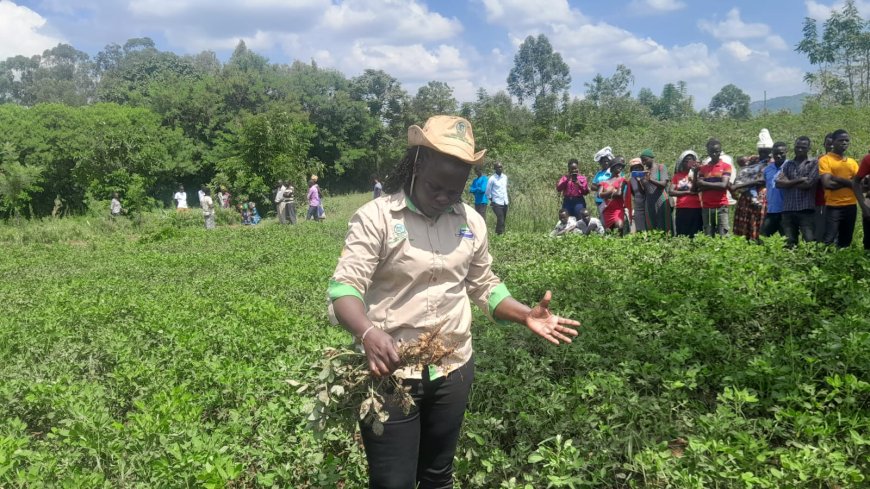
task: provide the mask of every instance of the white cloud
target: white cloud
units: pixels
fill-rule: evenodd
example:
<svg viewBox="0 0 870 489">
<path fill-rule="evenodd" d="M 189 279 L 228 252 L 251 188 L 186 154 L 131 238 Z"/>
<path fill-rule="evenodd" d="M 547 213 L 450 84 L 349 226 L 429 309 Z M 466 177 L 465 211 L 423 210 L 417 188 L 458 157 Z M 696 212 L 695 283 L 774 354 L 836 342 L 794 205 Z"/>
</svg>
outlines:
<svg viewBox="0 0 870 489">
<path fill-rule="evenodd" d="M 533 26 L 550 23 L 564 23 L 583 22 L 587 20 L 579 10 L 571 8 L 567 0 L 539 0 L 535 1 L 521 0 L 480 0 L 484 5 L 488 22 L 495 24 L 513 26 Z"/>
<path fill-rule="evenodd" d="M 0 1 L 0 60 L 17 55 L 31 56 L 37 54 L 41 54 L 44 50 L 52 48 L 63 40 L 43 32 L 47 25 L 47 20 L 37 13 L 27 7 L 18 5 L 10 1 Z"/>
<path fill-rule="evenodd" d="M 651 13 L 649 14 L 668 13 L 684 9 L 687 6 L 685 2 L 678 0 L 633 0 L 629 5 L 630 10 L 639 13 L 644 14 Z"/>
<path fill-rule="evenodd" d="M 805 3 L 807 11 L 807 16 L 822 22 L 827 20 L 830 16 L 833 9 L 841 10 L 845 4 L 845 0 L 839 0 L 832 3 L 824 3 L 813 0 L 806 0 Z M 870 1 L 866 0 L 856 0 L 856 6 L 860 14 L 865 18 L 870 16 Z"/>
<path fill-rule="evenodd" d="M 730 41 L 722 44 L 721 50 L 737 60 L 743 62 L 748 61 L 753 54 L 752 50 L 740 41 Z"/>
<path fill-rule="evenodd" d="M 368 0 L 346 0 L 338 4 L 331 5 L 323 15 L 321 26 L 344 38 L 373 38 L 383 39 L 388 38 L 398 42 L 430 42 L 454 38 L 462 32 L 462 25 L 457 18 L 449 19 L 435 12 L 430 11 L 425 5 L 414 1 Z"/>
<path fill-rule="evenodd" d="M 761 38 L 769 36 L 771 32 L 771 28 L 766 24 L 762 23 L 747 23 L 742 20 L 739 8 L 733 8 L 728 13 L 725 19 L 719 22 L 703 19 L 698 22 L 699 29 L 721 41 Z"/>
</svg>

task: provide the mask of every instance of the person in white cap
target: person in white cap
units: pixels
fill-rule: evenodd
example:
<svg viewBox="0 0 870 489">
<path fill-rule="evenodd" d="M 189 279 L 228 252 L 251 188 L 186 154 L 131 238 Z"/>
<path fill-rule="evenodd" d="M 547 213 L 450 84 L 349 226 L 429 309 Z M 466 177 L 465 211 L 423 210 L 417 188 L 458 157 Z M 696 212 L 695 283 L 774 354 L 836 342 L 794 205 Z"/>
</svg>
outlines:
<svg viewBox="0 0 870 489">
<path fill-rule="evenodd" d="M 553 344 L 570 343 L 580 323 L 551 314 L 549 290 L 533 309 L 512 298 L 506 287 L 492 271 L 485 220 L 461 199 L 471 168 L 482 163 L 486 150 L 476 151 L 470 122 L 457 116 L 433 116 L 423 127 L 411 126 L 408 132 L 408 148 L 404 158 L 384 182 L 385 196 L 363 205 L 350 220 L 344 248 L 329 285 L 330 317 L 349 331 L 365 352 L 372 375 L 383 378 L 396 372 L 416 403 L 407 413 L 388 398 L 384 405 L 390 416 L 386 422 L 359 423 L 369 468 L 370 488 L 453 488 L 453 461 L 474 373 L 471 336 L 471 301 L 492 318 L 520 323 Z M 456 350 L 432 366 L 403 365 L 397 351 L 397 342 L 415 341 L 425 333 L 435 333 Z"/>
<path fill-rule="evenodd" d="M 599 163 L 600 169 L 593 178 L 589 188 L 596 193 L 595 202 L 599 212 L 599 217 L 603 216 L 604 209 L 606 206 L 604 199 L 599 195 L 600 185 L 603 182 L 610 179 L 611 175 L 609 169 L 613 161 L 614 157 L 611 147 L 607 146 L 598 151 L 593 158 L 595 162 Z"/>
</svg>

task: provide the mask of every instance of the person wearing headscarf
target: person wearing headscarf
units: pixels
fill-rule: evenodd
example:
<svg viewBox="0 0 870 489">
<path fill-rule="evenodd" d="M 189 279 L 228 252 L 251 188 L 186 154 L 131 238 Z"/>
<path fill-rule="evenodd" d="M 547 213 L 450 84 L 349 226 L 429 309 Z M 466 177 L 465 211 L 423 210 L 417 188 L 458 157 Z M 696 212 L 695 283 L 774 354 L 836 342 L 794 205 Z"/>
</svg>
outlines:
<svg viewBox="0 0 870 489">
<path fill-rule="evenodd" d="M 676 198 L 675 223 L 675 235 L 680 236 L 686 236 L 691 238 L 703 231 L 703 222 L 699 192 L 693 191 L 693 169 L 697 168 L 700 163 L 697 153 L 691 150 L 687 150 L 680 155 L 676 162 L 674 174 L 670 182 L 669 195 Z"/>
<path fill-rule="evenodd" d="M 670 178 L 667 169 L 663 164 L 655 162 L 655 155 L 651 149 L 644 149 L 640 156 L 646 173 L 643 180 L 645 229 L 662 231 L 669 235 L 673 234 L 672 212 L 669 197 L 667 190 Z"/>
<path fill-rule="evenodd" d="M 599 164 L 600 169 L 593 178 L 589 188 L 596 193 L 595 202 L 599 212 L 599 216 L 603 216 L 604 209 L 606 205 L 603 198 L 599 194 L 600 186 L 601 182 L 608 180 L 611 176 L 609 170 L 614 158 L 611 147 L 607 146 L 598 151 L 594 156 L 594 161 Z"/>
<path fill-rule="evenodd" d="M 384 406 L 390 417 L 378 428 L 361 422 L 361 433 L 369 469 L 369 488 L 453 488 L 453 461 L 474 376 L 471 301 L 491 318 L 519 323 L 551 343 L 570 343 L 579 323 L 550 313 L 549 306 L 552 294 L 548 291 L 533 309 L 512 298 L 505 285 L 493 272 L 485 219 L 460 200 L 472 167 L 483 163 L 486 150 L 476 151 L 471 124 L 460 116 L 432 116 L 422 128 L 415 125 L 408 128 L 408 145 L 404 158 L 386 180 L 384 197 L 367 202 L 350 219 L 343 251 L 329 283 L 329 316 L 353 335 L 355 342 L 365 353 L 369 370 L 374 377 L 400 376 L 414 401 L 408 412 L 387 397 Z M 436 333 L 445 343 L 456 347 L 444 358 L 426 366 L 402 365 L 398 350 L 399 342 L 411 342 Z"/>
</svg>

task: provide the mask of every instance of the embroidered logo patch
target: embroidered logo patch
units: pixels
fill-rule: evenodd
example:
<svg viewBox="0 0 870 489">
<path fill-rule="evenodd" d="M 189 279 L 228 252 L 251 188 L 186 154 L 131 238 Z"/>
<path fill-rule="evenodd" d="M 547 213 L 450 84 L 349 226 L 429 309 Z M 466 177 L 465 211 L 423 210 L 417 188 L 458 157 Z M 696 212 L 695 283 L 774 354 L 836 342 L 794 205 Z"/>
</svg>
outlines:
<svg viewBox="0 0 870 489">
<path fill-rule="evenodd" d="M 408 232 L 404 224 L 400 222 L 395 222 L 393 226 L 393 237 L 389 241 L 390 244 L 393 244 L 408 238 Z"/>
<path fill-rule="evenodd" d="M 460 226 L 459 230 L 456 236 L 459 237 L 466 239 L 474 239 L 474 235 L 473 233 L 467 225 L 462 225 L 464 226 Z"/>
</svg>

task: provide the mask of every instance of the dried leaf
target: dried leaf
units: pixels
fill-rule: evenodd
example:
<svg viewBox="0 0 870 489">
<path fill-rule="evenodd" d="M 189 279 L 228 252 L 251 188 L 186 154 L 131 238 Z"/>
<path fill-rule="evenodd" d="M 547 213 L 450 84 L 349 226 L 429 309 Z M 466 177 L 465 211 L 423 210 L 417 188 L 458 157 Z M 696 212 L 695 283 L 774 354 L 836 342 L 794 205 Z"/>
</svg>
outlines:
<svg viewBox="0 0 870 489">
<path fill-rule="evenodd" d="M 381 421 L 375 420 L 372 424 L 372 430 L 374 434 L 378 436 L 382 436 L 384 431 L 384 426 Z"/>
</svg>

